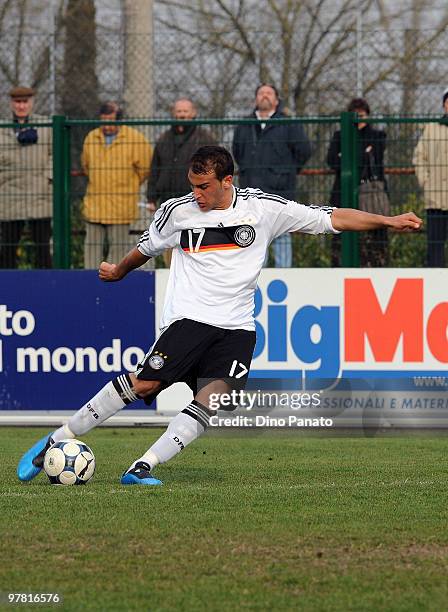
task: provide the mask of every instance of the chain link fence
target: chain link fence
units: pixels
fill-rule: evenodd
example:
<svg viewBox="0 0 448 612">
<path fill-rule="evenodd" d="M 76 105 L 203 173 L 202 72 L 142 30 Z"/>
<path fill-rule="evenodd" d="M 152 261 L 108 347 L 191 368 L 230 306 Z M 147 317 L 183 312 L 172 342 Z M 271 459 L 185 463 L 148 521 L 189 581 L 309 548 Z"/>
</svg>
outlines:
<svg viewBox="0 0 448 612">
<path fill-rule="evenodd" d="M 36 268 L 49 267 L 44 253 L 53 255 L 55 267 L 96 267 L 103 257 L 119 257 L 132 248 L 151 220 L 151 212 L 148 208 L 148 177 L 151 192 L 151 160 L 156 145 L 164 134 L 173 129 L 169 121 L 120 121 L 120 136 L 108 145 L 101 133 L 104 127 L 96 121 L 67 120 L 57 116 L 52 123 L 35 123 L 39 137 L 35 143 L 22 144 L 17 141 L 17 126 L 10 123 L 0 124 L 0 261 L 3 268 Z M 425 230 L 417 235 L 360 235 L 351 255 L 344 251 L 344 237 L 292 235 L 292 267 L 321 267 L 347 265 L 383 267 L 423 267 L 428 262 L 443 267 L 448 234 L 447 220 L 448 170 L 448 127 L 445 121 L 430 118 L 412 119 L 386 117 L 367 120 L 374 128 L 385 132 L 385 149 L 382 163 L 392 215 L 412 210 L 425 219 L 425 206 L 432 209 L 431 236 Z M 359 187 L 363 176 L 363 140 L 360 136 L 358 149 L 342 155 L 338 167 L 331 162 L 330 151 L 339 132 L 340 153 L 358 132 L 358 118 L 346 112 L 349 120 L 345 128 L 339 117 L 308 118 L 283 120 L 291 126 L 301 125 L 311 145 L 311 155 L 297 178 L 294 192 L 298 201 L 307 204 L 336 204 L 357 207 Z M 249 120 L 197 120 L 186 124 L 191 130 L 205 130 L 215 142 L 232 150 L 236 125 L 250 125 Z M 173 158 L 173 162 L 160 168 L 166 175 L 186 173 L 186 166 L 181 167 Z M 438 263 L 428 258 L 428 240 L 437 251 Z M 121 225 L 122 234 L 112 235 L 110 225 Z M 161 191 L 157 196 L 158 203 L 174 193 Z M 168 261 L 159 256 L 154 264 L 164 268 Z M 275 253 L 271 250 L 268 265 L 275 266 Z M 80 153 L 76 143 L 83 140 L 83 148 Z M 289 167 L 279 167 L 278 172 L 290 171 Z M 121 253 L 110 250 L 117 243 Z M 238 170 L 235 181 L 238 186 L 241 176 Z M 93 224 L 100 233 L 91 232 Z M 335 186 L 342 174 L 346 177 Z M 374 253 L 380 250 L 380 260 Z M 270 171 L 259 167 L 258 172 Z"/>
</svg>

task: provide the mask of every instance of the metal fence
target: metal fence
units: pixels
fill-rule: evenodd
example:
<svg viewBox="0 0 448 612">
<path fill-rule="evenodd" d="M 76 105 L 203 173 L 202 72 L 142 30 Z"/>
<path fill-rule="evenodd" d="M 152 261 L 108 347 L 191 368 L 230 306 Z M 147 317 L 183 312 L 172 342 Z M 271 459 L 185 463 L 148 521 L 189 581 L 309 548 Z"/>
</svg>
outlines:
<svg viewBox="0 0 448 612">
<path fill-rule="evenodd" d="M 179 122 L 169 120 L 117 121 L 122 146 L 106 145 L 99 134 L 105 126 L 97 120 L 70 120 L 62 116 L 53 116 L 51 120 L 33 124 L 39 135 L 37 142 L 24 144 L 17 141 L 17 124 L 0 123 L 0 264 L 2 268 L 73 268 L 96 267 L 103 257 L 127 253 L 152 219 L 146 203 L 153 198 L 150 160 L 157 142 L 176 124 L 196 130 L 206 130 L 216 142 L 232 150 L 236 126 L 255 125 L 256 121 L 231 119 Z M 347 232 L 340 237 L 292 235 L 292 267 L 364 266 L 383 267 L 422 267 L 426 265 L 443 266 L 447 234 L 448 150 L 447 125 L 438 117 L 407 118 L 382 117 L 366 119 L 366 123 L 386 132 L 383 166 L 391 215 L 411 210 L 428 219 L 425 229 L 417 235 L 402 235 L 383 232 L 358 234 Z M 345 113 L 338 117 L 304 117 L 269 121 L 289 128 L 301 125 L 311 145 L 311 155 L 296 178 L 296 200 L 306 204 L 336 204 L 356 208 L 363 179 L 363 142 L 357 114 Z M 160 168 L 167 174 L 185 175 L 187 170 L 173 159 L 172 164 Z M 330 152 L 335 143 L 340 165 L 331 162 Z M 276 266 L 276 253 L 271 249 L 268 265 Z M 157 196 L 158 203 L 174 193 L 163 193 L 163 189 Z M 124 233 L 112 234 L 115 225 L 124 226 Z M 155 266 L 164 267 L 168 260 L 158 257 Z M 235 180 L 237 185 L 242 176 L 238 169 Z M 288 167 L 278 167 L 280 174 Z M 116 243 L 120 250 L 112 250 Z M 425 207 L 431 209 L 425 216 Z"/>
</svg>

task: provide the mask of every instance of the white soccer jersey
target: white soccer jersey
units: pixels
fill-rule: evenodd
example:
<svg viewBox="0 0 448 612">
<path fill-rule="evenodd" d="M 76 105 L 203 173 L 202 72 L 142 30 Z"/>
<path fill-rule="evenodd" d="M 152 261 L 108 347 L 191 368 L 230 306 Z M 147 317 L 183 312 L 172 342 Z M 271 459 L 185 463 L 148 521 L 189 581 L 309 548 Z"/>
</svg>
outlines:
<svg viewBox="0 0 448 612">
<path fill-rule="evenodd" d="M 254 330 L 254 295 L 258 277 L 264 263 L 267 249 L 272 240 L 284 233 L 298 231 L 311 234 L 338 233 L 331 224 L 332 206 L 307 206 L 255 189 L 234 189 L 232 205 L 226 209 L 203 212 L 199 209 L 193 194 L 169 200 L 156 212 L 153 223 L 143 234 L 138 244 L 139 252 L 152 258 L 169 248 L 174 248 L 162 319 L 160 323 L 161 330 L 177 319 L 186 318 L 227 329 L 239 329 Z"/>
</svg>

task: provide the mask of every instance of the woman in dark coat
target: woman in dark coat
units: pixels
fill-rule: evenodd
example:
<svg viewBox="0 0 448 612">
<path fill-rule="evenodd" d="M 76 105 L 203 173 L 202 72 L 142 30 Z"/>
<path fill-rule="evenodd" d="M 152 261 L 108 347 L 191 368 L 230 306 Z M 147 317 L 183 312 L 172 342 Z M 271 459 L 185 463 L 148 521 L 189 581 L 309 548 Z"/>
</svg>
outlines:
<svg viewBox="0 0 448 612">
<path fill-rule="evenodd" d="M 375 177 L 380 181 L 384 181 L 386 191 L 387 187 L 384 175 L 384 153 L 386 145 L 386 135 L 384 131 L 378 130 L 361 121 L 358 125 L 358 153 L 359 157 L 358 176 L 360 183 Z M 382 229 L 367 232 L 363 235 L 360 247 L 360 265 L 366 267 L 382 267 L 387 266 L 388 260 L 387 230 Z M 327 154 L 327 163 L 335 172 L 335 178 L 330 197 L 330 204 L 338 207 L 342 206 L 341 197 L 341 133 L 338 129 L 333 136 Z M 348 106 L 347 111 L 357 113 L 359 118 L 367 118 L 370 113 L 370 108 L 366 100 L 359 98 L 354 98 Z M 332 266 L 341 266 L 341 241 L 340 236 L 334 236 L 332 248 Z"/>
</svg>

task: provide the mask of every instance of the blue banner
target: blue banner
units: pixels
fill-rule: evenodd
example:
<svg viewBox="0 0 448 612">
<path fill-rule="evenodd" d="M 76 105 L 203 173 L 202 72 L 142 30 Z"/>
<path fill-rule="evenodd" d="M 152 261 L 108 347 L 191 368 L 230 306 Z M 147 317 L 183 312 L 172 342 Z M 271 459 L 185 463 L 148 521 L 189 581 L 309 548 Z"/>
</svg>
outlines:
<svg viewBox="0 0 448 612">
<path fill-rule="evenodd" d="M 133 369 L 154 342 L 155 328 L 155 290 L 154 273 L 147 271 L 134 272 L 119 283 L 104 283 L 99 280 L 96 271 L 1 271 L 0 276 L 0 410 L 74 410 L 80 407 L 108 381 L 120 373 Z M 132 408 L 146 408 L 143 402 L 137 402 Z"/>
</svg>

